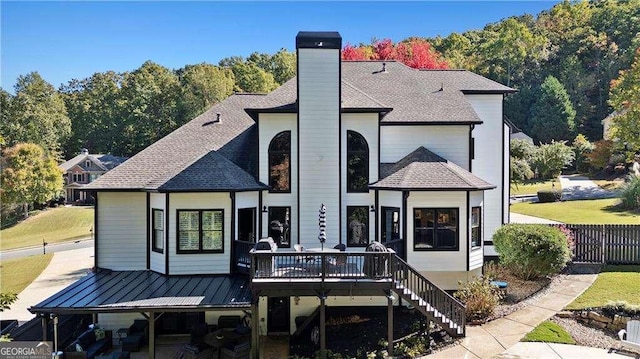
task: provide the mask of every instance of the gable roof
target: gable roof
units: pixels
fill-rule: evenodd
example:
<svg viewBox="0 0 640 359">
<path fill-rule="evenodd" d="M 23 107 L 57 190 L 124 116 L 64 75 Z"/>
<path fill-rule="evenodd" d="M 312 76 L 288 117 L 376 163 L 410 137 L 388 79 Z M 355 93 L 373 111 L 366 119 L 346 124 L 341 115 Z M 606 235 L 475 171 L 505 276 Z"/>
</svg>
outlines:
<svg viewBox="0 0 640 359">
<path fill-rule="evenodd" d="M 93 170 L 90 168 L 86 168 L 85 164 L 85 160 L 90 160 L 99 170 L 106 171 L 110 170 L 114 168 L 122 163 L 128 159 L 125 157 L 121 157 L 115 156 L 108 154 L 84 154 L 82 153 L 75 156 L 71 159 L 60 164 L 59 167 L 61 169 L 65 172 L 77 165 L 84 170 Z"/>
<path fill-rule="evenodd" d="M 381 164 L 380 171 L 382 179 L 368 187 L 375 189 L 406 190 L 485 190 L 497 187 L 485 181 L 459 166 L 445 159 L 421 146 L 417 149 L 396 163 Z"/>
<path fill-rule="evenodd" d="M 217 104 L 204 113 L 143 150 L 118 167 L 84 187 L 88 190 L 108 190 L 131 189 L 154 190 L 186 190 L 183 185 L 193 186 L 200 189 L 216 189 L 216 183 L 225 187 L 231 186 L 228 176 L 237 176 L 242 179 L 234 186 L 234 190 L 266 188 L 263 184 L 246 179 L 256 172 L 254 154 L 256 144 L 251 134 L 256 123 L 245 113 L 244 108 L 264 96 L 256 94 L 236 94 Z M 226 179 L 213 178 L 216 173 L 210 170 L 214 167 L 229 170 L 225 175 Z M 203 166 L 208 166 L 211 174 L 197 173 L 198 169 L 202 170 Z M 215 122 L 218 112 L 221 116 L 221 122 Z M 217 155 L 209 154 L 218 151 Z"/>
</svg>

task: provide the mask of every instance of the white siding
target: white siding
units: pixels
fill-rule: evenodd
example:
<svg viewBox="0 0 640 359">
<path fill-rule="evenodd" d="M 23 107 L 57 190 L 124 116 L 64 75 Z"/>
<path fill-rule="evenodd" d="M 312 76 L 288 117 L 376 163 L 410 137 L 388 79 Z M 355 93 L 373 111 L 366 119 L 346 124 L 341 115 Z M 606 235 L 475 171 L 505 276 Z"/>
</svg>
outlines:
<svg viewBox="0 0 640 359">
<path fill-rule="evenodd" d="M 466 271 L 467 266 L 466 249 L 467 228 L 466 213 L 466 192 L 411 192 L 407 202 L 407 232 L 407 245 L 408 249 L 407 258 L 408 263 L 419 271 Z M 458 230 L 459 240 L 459 249 L 456 251 L 414 251 L 414 229 L 413 208 L 458 208 L 459 212 L 459 226 Z"/>
<path fill-rule="evenodd" d="M 146 270 L 147 244 L 146 193 L 136 192 L 98 192 L 98 202 L 97 219 L 98 225 L 96 243 L 98 256 L 97 261 L 97 266 L 114 270 Z"/>
<path fill-rule="evenodd" d="M 503 192 L 508 190 L 508 160 L 505 164 L 504 169 L 507 173 L 503 173 L 503 164 L 504 156 L 503 141 L 508 148 L 508 143 L 505 139 L 502 108 L 503 95 L 466 95 L 467 99 L 483 122 L 475 127 L 472 134 L 475 139 L 475 158 L 472 162 L 472 171 L 475 175 L 496 186 L 496 189 L 485 191 L 484 221 L 485 239 L 490 241 L 496 229 L 503 224 L 503 211 L 508 211 L 508 198 L 503 198 Z M 485 255 L 489 255 L 489 248 L 485 247 Z"/>
<path fill-rule="evenodd" d="M 286 206 L 291 207 L 290 219 L 292 228 L 290 233 L 291 237 L 291 243 L 298 243 L 298 234 L 297 230 L 292 230 L 297 227 L 297 223 L 298 171 L 298 152 L 297 145 L 298 141 L 297 128 L 297 119 L 295 114 L 260 114 L 259 122 L 259 153 L 260 159 L 259 176 L 262 183 L 269 184 L 268 154 L 269 144 L 275 135 L 283 131 L 291 131 L 291 160 L 290 164 L 291 184 L 291 193 L 270 193 L 266 190 L 263 195 L 263 206 Z M 259 209 L 258 215 L 262 217 L 262 227 L 259 231 L 259 237 L 268 235 L 268 214 Z"/>
<path fill-rule="evenodd" d="M 340 136 L 339 129 L 340 108 L 339 87 L 340 49 L 298 49 L 298 63 L 299 137 L 299 192 L 299 222 L 300 243 L 306 246 L 317 246 L 318 220 L 318 210 L 323 202 L 327 207 L 327 244 L 338 244 L 340 232 L 340 204 L 339 200 L 340 192 L 339 143 Z"/>
<path fill-rule="evenodd" d="M 229 273 L 231 244 L 230 238 L 231 230 L 231 219 L 232 213 L 229 193 L 171 193 L 169 203 L 170 207 L 169 211 L 169 229 L 168 233 L 169 237 L 169 274 L 173 275 L 196 274 L 222 274 Z M 179 209 L 224 209 L 224 253 L 181 254 L 177 254 L 177 228 L 176 217 Z"/>
<path fill-rule="evenodd" d="M 367 193 L 347 193 L 347 131 L 353 131 L 357 132 L 364 137 L 367 142 L 369 149 L 369 183 L 377 182 L 378 176 L 378 114 L 374 113 L 368 114 L 350 114 L 342 114 L 342 133 L 341 137 L 342 145 L 342 173 L 341 180 L 343 205 L 342 206 L 342 224 L 341 233 L 343 243 L 347 244 L 347 232 L 349 224 L 347 220 L 347 206 L 365 206 L 369 207 L 375 203 L 375 199 L 373 190 Z M 369 239 L 371 243 L 375 238 L 375 215 L 378 213 L 370 213 L 369 222 Z"/>
<path fill-rule="evenodd" d="M 381 163 L 394 163 L 401 159 L 421 146 L 422 146 L 448 160 L 468 170 L 469 164 L 469 125 L 453 126 L 437 126 L 381 126 L 380 130 L 381 132 Z"/>
<path fill-rule="evenodd" d="M 484 258 L 483 253 L 483 243 L 484 235 L 483 237 L 484 217 L 483 198 L 483 191 L 478 191 L 474 192 L 470 192 L 470 198 L 469 205 L 470 203 L 468 223 L 469 233 L 469 239 L 471 239 L 471 207 L 481 207 L 481 217 L 480 221 L 481 229 L 481 242 L 480 240 L 481 247 L 473 248 L 469 248 L 469 270 L 473 270 L 482 267 Z M 469 243 L 470 246 L 470 240 Z"/>
<path fill-rule="evenodd" d="M 165 249 L 163 253 L 153 252 L 153 243 L 150 243 L 151 252 L 150 253 L 150 269 L 160 273 L 166 274 L 165 263 L 165 257 L 167 254 L 167 246 L 166 235 L 167 237 L 166 219 L 168 214 L 165 207 L 166 203 L 166 194 L 162 193 L 150 193 L 150 215 L 153 216 L 152 209 L 159 209 L 163 210 L 164 220 L 163 224 L 165 237 L 164 240 L 164 247 Z M 153 219 L 149 222 L 150 226 L 149 230 L 150 235 L 149 237 L 150 241 L 153 241 Z"/>
</svg>

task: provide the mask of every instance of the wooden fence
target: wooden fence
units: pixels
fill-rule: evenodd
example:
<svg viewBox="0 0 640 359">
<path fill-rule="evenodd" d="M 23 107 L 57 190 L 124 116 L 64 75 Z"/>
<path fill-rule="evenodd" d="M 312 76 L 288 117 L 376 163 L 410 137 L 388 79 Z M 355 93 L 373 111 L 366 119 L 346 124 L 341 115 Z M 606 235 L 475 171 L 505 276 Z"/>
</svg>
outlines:
<svg viewBox="0 0 640 359">
<path fill-rule="evenodd" d="M 640 264 L 640 225 L 624 225 L 612 224 L 600 225 L 578 224 L 561 224 L 551 226 L 558 227 L 562 226 L 568 229 L 573 233 L 575 241 L 575 246 L 573 262 L 612 264 Z"/>
</svg>

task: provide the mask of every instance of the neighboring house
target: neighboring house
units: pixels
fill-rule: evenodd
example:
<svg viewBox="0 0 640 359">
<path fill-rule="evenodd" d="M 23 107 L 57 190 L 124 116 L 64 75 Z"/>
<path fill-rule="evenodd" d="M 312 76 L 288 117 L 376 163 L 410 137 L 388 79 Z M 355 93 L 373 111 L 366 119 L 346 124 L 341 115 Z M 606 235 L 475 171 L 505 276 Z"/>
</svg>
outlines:
<svg viewBox="0 0 640 359">
<path fill-rule="evenodd" d="M 504 116 L 505 125 L 506 124 L 507 124 L 510 130 L 510 140 L 518 139 L 519 140 L 523 140 L 531 144 L 535 144 L 532 138 L 526 134 L 519 128 L 510 120 L 509 121 L 508 117 Z"/>
<path fill-rule="evenodd" d="M 92 202 L 92 199 L 87 197 L 87 193 L 83 190 L 86 185 L 94 181 L 107 172 L 124 162 L 127 158 L 110 155 L 96 154 L 89 154 L 88 150 L 83 148 L 78 155 L 58 166 L 63 172 L 65 196 L 65 202 L 70 203 L 83 203 Z"/>
<path fill-rule="evenodd" d="M 456 289 L 457 282 L 481 274 L 484 256 L 494 256 L 491 238 L 497 228 L 508 221 L 509 187 L 509 127 L 503 122 L 503 97 L 515 90 L 465 70 L 416 70 L 394 61 L 340 61 L 341 38 L 338 33 L 300 32 L 297 37 L 297 76 L 269 94 L 234 94 L 84 188 L 96 193 L 95 273 L 30 309 L 35 313 L 94 313 L 102 325 L 111 329 L 126 327 L 142 314 L 152 322 L 152 334 L 185 331 L 195 320 L 216 324 L 220 315 L 251 311 L 254 356 L 259 334 L 297 331 L 297 318 L 319 311 L 323 329 L 325 305 L 380 305 L 390 308 L 402 298 L 454 335 L 464 335 L 464 308 L 444 291 Z M 293 247 L 318 248 L 320 204 L 326 205 L 326 247 L 344 244 L 346 252 L 295 252 Z M 272 237 L 279 247 L 276 252 L 248 252 L 261 237 Z M 395 253 L 366 252 L 365 248 L 375 240 L 395 249 Z"/>
</svg>

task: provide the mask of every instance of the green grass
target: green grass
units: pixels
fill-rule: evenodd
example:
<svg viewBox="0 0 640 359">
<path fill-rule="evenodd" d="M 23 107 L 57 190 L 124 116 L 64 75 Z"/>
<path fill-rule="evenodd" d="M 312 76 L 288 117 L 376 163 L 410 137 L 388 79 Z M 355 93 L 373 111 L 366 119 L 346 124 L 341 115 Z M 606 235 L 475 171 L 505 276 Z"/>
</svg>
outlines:
<svg viewBox="0 0 640 359">
<path fill-rule="evenodd" d="M 90 236 L 93 224 L 94 215 L 94 211 L 93 207 L 60 207 L 58 208 L 52 208 L 32 216 L 12 227 L 0 231 L 0 248 L 4 250 L 38 245 L 42 245 L 43 240 L 49 243 L 57 243 Z"/>
<path fill-rule="evenodd" d="M 545 321 L 539 325 L 530 332 L 526 334 L 522 341 L 527 342 L 540 342 L 551 343 L 572 344 L 576 345 L 576 342 L 562 327 L 555 323 L 550 321 Z"/>
<path fill-rule="evenodd" d="M 554 188 L 561 189 L 560 181 L 554 180 L 531 180 L 521 184 L 511 184 L 511 195 L 521 195 L 536 194 L 540 190 L 550 190 Z"/>
<path fill-rule="evenodd" d="M 566 309 L 573 310 L 602 307 L 611 301 L 624 301 L 631 305 L 640 305 L 640 265 L 611 265 L 605 267 L 603 272 L 599 274 L 593 285 L 566 307 Z"/>
<path fill-rule="evenodd" d="M 619 189 L 625 184 L 625 180 L 592 180 L 595 184 L 604 189 L 609 190 L 615 190 Z"/>
<path fill-rule="evenodd" d="M 616 206 L 620 199 L 612 199 L 586 200 L 549 203 L 535 203 L 525 202 L 512 204 L 510 209 L 513 212 L 548 219 L 570 224 L 640 224 L 640 215 L 639 211 L 620 210 Z"/>
<path fill-rule="evenodd" d="M 6 260 L 0 262 L 0 285 L 2 289 L 2 292 L 10 292 L 18 294 L 23 290 L 40 275 L 40 274 L 48 265 L 53 257 L 53 253 L 48 253 L 50 254 L 31 256 L 22 258 Z"/>
</svg>

